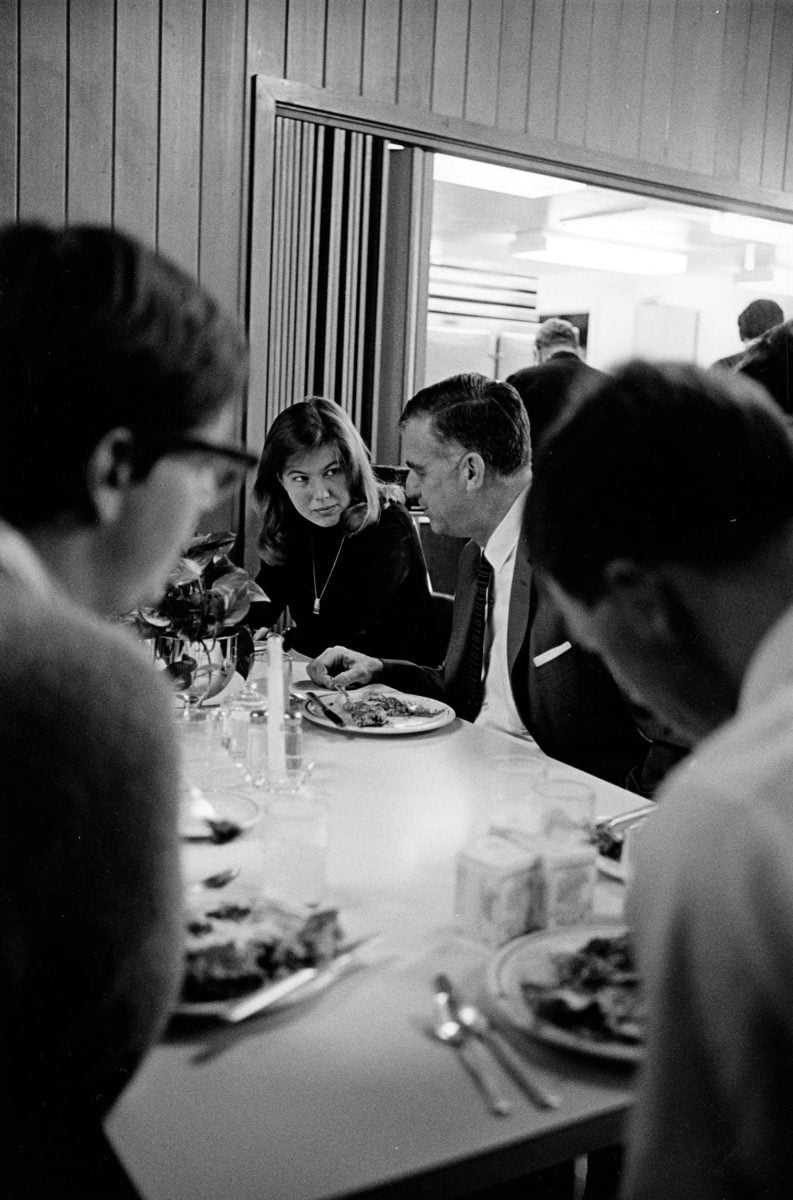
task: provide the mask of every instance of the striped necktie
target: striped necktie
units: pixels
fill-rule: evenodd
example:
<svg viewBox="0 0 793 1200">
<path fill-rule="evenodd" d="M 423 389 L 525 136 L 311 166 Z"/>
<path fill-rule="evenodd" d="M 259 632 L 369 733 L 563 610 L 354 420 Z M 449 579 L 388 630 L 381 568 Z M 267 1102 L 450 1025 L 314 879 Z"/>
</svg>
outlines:
<svg viewBox="0 0 793 1200">
<path fill-rule="evenodd" d="M 493 568 L 481 551 L 476 573 L 474 598 L 466 650 L 466 660 L 463 675 L 460 701 L 457 706 L 457 715 L 472 722 L 480 711 L 484 691 L 482 675 L 484 650 L 488 611 L 488 599 L 493 577 Z"/>
</svg>

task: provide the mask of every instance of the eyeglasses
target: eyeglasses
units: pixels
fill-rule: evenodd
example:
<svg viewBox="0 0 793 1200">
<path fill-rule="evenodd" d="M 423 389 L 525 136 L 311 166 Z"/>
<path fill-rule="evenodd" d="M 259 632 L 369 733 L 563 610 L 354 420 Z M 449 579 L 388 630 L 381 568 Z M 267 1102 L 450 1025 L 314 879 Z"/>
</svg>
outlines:
<svg viewBox="0 0 793 1200">
<path fill-rule="evenodd" d="M 203 465 L 212 472 L 215 494 L 214 498 L 209 506 L 212 507 L 242 483 L 247 475 L 258 463 L 258 457 L 240 446 L 211 442 L 197 437 L 176 435 L 166 438 L 152 447 L 159 456 L 188 454 L 204 460 Z"/>
</svg>

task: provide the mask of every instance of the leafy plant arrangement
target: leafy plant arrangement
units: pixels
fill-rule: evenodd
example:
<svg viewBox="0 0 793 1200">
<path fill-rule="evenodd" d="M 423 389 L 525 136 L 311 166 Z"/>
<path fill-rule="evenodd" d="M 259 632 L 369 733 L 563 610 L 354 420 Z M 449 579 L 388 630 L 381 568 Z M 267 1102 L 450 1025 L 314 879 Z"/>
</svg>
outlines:
<svg viewBox="0 0 793 1200">
<path fill-rule="evenodd" d="M 203 645 L 207 658 L 218 638 L 232 633 L 237 634 L 236 655 L 237 670 L 246 678 L 253 653 L 253 639 L 248 627 L 242 624 L 253 603 L 268 599 L 266 594 L 244 569 L 234 564 L 227 554 L 235 540 L 234 532 L 224 531 L 195 537 L 171 572 L 162 597 L 156 605 L 142 606 L 126 616 L 125 620 L 134 624 L 139 635 L 148 640 L 164 635 Z M 199 669 L 197 661 L 183 649 L 179 659 L 168 664 L 165 672 L 183 689 L 190 688 Z"/>
</svg>

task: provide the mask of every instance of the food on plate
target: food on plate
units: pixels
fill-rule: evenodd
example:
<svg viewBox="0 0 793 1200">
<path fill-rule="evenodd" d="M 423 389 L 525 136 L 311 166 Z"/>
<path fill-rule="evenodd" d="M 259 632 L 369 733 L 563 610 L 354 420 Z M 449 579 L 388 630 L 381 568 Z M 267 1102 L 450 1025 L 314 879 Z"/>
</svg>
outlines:
<svg viewBox="0 0 793 1200">
<path fill-rule="evenodd" d="M 201 1003 L 235 999 L 305 967 L 320 965 L 334 958 L 340 946 L 341 933 L 336 909 L 327 909 L 307 915 L 282 909 L 267 901 L 205 902 L 202 907 L 188 912 L 186 919 L 186 960 L 181 999 L 185 1004 Z"/>
<path fill-rule="evenodd" d="M 393 717 L 433 717 L 443 710 L 439 708 L 425 706 L 390 693 L 370 693 L 361 699 L 353 700 L 348 698 L 343 710 L 345 715 L 358 727 L 378 727 L 388 725 Z"/>
<path fill-rule="evenodd" d="M 613 832 L 606 827 L 595 828 L 593 839 L 599 854 L 616 862 L 621 861 L 624 844 L 624 830 L 618 830 Z"/>
<path fill-rule="evenodd" d="M 522 984 L 523 996 L 537 1017 L 578 1035 L 595 1040 L 613 1040 L 629 1043 L 641 1043 L 644 1039 L 644 1010 L 642 993 L 629 933 L 592 938 L 576 951 L 552 956 L 557 980 L 551 986 L 527 981 Z"/>
</svg>

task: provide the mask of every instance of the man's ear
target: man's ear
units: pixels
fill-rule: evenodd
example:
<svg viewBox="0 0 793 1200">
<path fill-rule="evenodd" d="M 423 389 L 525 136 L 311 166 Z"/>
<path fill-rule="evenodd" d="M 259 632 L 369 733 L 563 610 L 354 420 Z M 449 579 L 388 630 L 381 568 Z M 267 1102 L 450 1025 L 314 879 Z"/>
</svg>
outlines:
<svg viewBox="0 0 793 1200">
<path fill-rule="evenodd" d="M 484 460 L 480 454 L 474 451 L 468 451 L 461 462 L 461 468 L 465 473 L 466 487 L 468 491 L 480 490 L 485 480 L 486 468 Z"/>
<path fill-rule="evenodd" d="M 607 596 L 614 610 L 629 627 L 636 630 L 636 636 L 640 639 L 644 637 L 655 642 L 670 640 L 672 631 L 666 599 L 670 582 L 657 569 L 626 559 L 617 559 L 607 564 L 603 572 Z"/>
<path fill-rule="evenodd" d="M 133 479 L 133 436 L 127 428 L 119 427 L 107 432 L 95 446 L 86 466 L 86 488 L 98 524 L 106 525 L 116 520 L 123 506 L 126 493 Z"/>
</svg>

